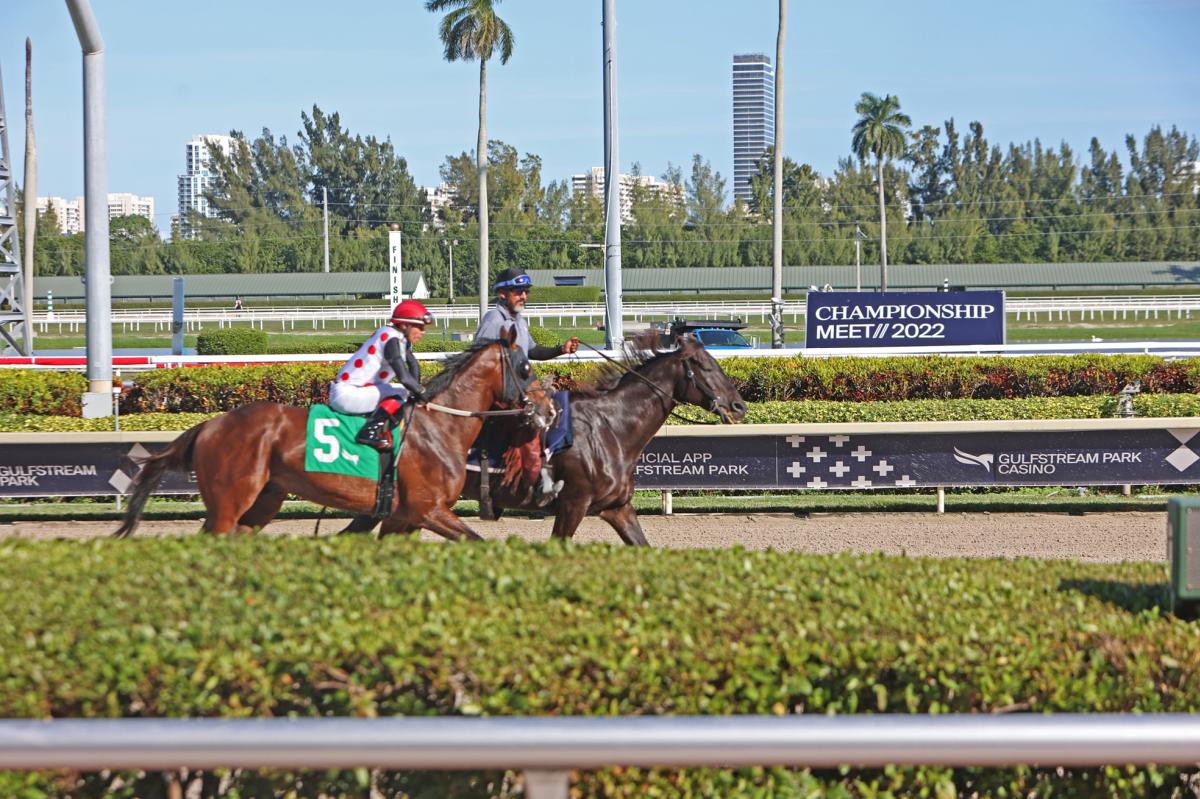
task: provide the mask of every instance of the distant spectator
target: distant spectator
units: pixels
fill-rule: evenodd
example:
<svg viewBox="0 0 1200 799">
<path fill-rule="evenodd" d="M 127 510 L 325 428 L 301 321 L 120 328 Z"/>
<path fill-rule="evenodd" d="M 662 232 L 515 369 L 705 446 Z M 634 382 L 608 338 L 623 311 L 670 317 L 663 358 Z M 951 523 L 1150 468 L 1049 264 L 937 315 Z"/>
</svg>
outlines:
<svg viewBox="0 0 1200 799">
<path fill-rule="evenodd" d="M 235 297 L 233 308 L 234 311 L 243 311 L 243 305 L 240 297 Z"/>
<path fill-rule="evenodd" d="M 949 292 L 950 290 L 948 277 L 944 278 L 941 290 L 944 292 Z"/>
<path fill-rule="evenodd" d="M 831 284 L 827 282 L 821 289 L 822 292 L 832 292 L 833 288 Z"/>
</svg>

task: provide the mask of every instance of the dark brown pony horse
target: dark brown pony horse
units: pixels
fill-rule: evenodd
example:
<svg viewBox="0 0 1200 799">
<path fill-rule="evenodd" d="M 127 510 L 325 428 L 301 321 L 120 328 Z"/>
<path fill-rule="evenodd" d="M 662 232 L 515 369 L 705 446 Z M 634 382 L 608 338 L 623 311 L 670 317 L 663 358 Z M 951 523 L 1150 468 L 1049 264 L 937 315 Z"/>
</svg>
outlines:
<svg viewBox="0 0 1200 799">
<path fill-rule="evenodd" d="M 125 537 L 135 530 L 147 500 L 167 470 L 193 470 L 207 511 L 204 530 L 214 533 L 250 532 L 267 524 L 274 518 L 288 494 L 357 513 L 370 513 L 374 503 L 375 482 L 369 479 L 304 471 L 308 409 L 257 401 L 192 427 L 162 451 L 144 460 L 124 520 L 116 535 Z M 384 532 L 428 529 L 452 540 L 481 538 L 451 511 L 464 486 L 466 452 L 482 427 L 482 418 L 451 415 L 420 406 L 413 413 L 398 466 L 393 513 L 384 520 Z M 513 404 L 524 402 L 531 415 L 552 414 L 551 404 L 540 389 L 527 393 L 532 381 L 531 365 L 512 334 L 499 341 L 484 341 L 447 360 L 442 371 L 427 385 L 427 393 L 435 403 L 468 412 L 488 411 L 498 403 Z"/>
<path fill-rule="evenodd" d="M 715 412 L 727 423 L 742 419 L 747 409 L 738 392 L 710 353 L 691 335 L 676 338 L 676 349 L 650 355 L 651 339 L 644 338 L 635 343 L 633 354 L 639 365 L 620 376 L 610 388 L 594 391 L 571 392 L 570 409 L 574 444 L 551 458 L 555 476 L 565 484 L 551 509 L 556 513 L 553 537 L 570 539 L 585 516 L 598 515 L 612 526 L 626 544 L 648 545 L 632 503 L 635 479 L 635 468 L 642 451 L 678 404 L 692 404 Z M 493 479 L 492 492 L 496 506 L 539 511 L 529 490 L 515 495 Z M 464 497 L 479 498 L 479 473 L 469 472 Z"/>
</svg>

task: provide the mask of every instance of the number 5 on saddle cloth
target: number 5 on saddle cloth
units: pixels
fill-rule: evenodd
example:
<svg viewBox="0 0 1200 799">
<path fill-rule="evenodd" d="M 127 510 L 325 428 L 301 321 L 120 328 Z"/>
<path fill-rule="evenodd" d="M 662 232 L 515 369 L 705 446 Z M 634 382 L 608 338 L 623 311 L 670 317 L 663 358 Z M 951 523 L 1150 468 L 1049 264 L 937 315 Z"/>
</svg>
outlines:
<svg viewBox="0 0 1200 799">
<path fill-rule="evenodd" d="M 369 415 L 351 415 L 339 413 L 326 405 L 312 405 L 309 411 L 305 452 L 305 471 L 330 473 L 375 480 L 377 484 L 373 517 L 382 518 L 390 514 L 395 490 L 395 465 L 399 459 L 413 406 L 407 405 L 403 419 L 392 433 L 393 444 L 389 450 L 378 451 L 367 445 L 356 443 L 355 437 L 366 422 Z"/>
</svg>

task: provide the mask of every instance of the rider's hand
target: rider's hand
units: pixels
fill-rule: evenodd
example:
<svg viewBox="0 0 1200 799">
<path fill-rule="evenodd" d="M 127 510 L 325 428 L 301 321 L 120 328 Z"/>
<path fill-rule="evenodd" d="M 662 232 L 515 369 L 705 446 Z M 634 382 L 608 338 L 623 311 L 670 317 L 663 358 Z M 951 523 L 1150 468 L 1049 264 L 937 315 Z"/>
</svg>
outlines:
<svg viewBox="0 0 1200 799">
<path fill-rule="evenodd" d="M 561 346 L 562 354 L 575 354 L 578 350 L 580 343 L 579 337 L 571 337 L 564 342 Z"/>
</svg>

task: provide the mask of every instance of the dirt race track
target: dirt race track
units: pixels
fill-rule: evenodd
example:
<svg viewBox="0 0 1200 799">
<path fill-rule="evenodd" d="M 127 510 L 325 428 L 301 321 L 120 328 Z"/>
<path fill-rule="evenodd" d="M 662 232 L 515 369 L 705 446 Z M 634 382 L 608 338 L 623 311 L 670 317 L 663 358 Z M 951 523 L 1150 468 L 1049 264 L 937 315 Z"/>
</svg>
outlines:
<svg viewBox="0 0 1200 799">
<path fill-rule="evenodd" d="M 1000 514 L 868 513 L 822 514 L 800 517 L 790 514 L 684 514 L 641 517 L 644 531 L 653 546 L 680 548 L 728 547 L 737 544 L 750 548 L 825 553 L 847 551 L 942 557 L 1029 557 L 1099 562 L 1166 561 L 1166 514 L 1161 512 L 1111 512 L 1080 515 L 1057 513 L 1006 513 Z M 83 538 L 108 535 L 117 526 L 117 522 L 29 522 L 0 525 L 0 537 Z M 553 519 L 505 518 L 495 522 L 467 520 L 486 539 L 497 540 L 516 535 L 531 540 L 548 540 Z M 199 521 L 146 521 L 140 526 L 137 535 L 181 534 L 198 530 Z M 617 535 L 600 519 L 588 518 L 576 536 L 576 541 L 619 543 Z M 268 526 L 267 533 L 312 535 L 314 520 L 283 520 Z M 342 520 L 324 519 L 320 534 L 331 534 L 341 526 Z M 439 537 L 423 532 L 423 539 L 441 541 Z"/>
</svg>

